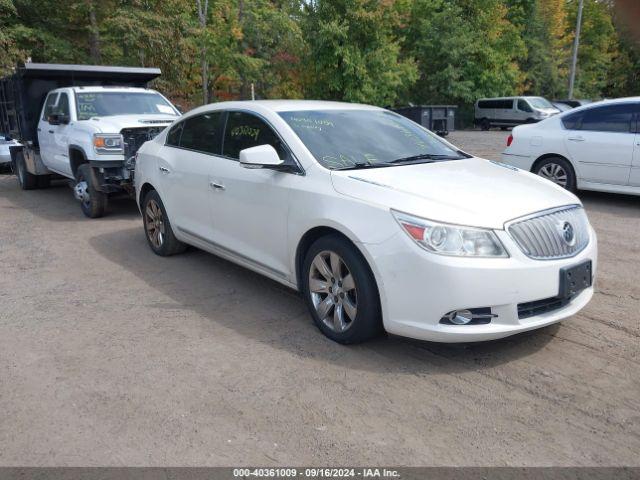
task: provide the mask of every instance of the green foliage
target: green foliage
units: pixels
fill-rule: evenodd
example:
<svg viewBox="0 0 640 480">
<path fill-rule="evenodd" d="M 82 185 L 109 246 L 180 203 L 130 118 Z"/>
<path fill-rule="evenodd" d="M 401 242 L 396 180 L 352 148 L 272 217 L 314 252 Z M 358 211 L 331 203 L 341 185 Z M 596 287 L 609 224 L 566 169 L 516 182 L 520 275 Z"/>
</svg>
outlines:
<svg viewBox="0 0 640 480">
<path fill-rule="evenodd" d="M 517 28 L 506 18 L 507 10 L 500 0 L 472 1 L 416 0 L 413 4 L 405 45 L 419 63 L 420 79 L 411 90 L 407 98 L 419 102 L 473 102 L 480 96 L 497 96 L 517 93 L 522 75 L 517 62 L 526 53 Z"/>
<path fill-rule="evenodd" d="M 307 44 L 305 67 L 308 92 L 312 97 L 387 105 L 395 102 L 399 91 L 412 83 L 417 75 L 415 62 L 401 55 L 401 42 L 393 32 L 399 29 L 402 13 L 394 2 L 375 0 L 317 0 L 306 5 L 302 25 Z"/>
<path fill-rule="evenodd" d="M 202 101 L 204 63 L 208 96 L 213 100 L 250 98 L 252 84 L 257 98 L 317 98 L 379 104 L 452 102 L 469 105 L 479 97 L 530 93 L 555 98 L 567 95 L 569 67 L 578 0 L 209 0 L 204 25 L 199 19 L 195 0 L 67 0 L 61 3 L 48 0 L 0 0 L 0 74 L 9 73 L 16 63 L 29 59 L 45 62 L 158 66 L 164 73 L 155 86 L 188 107 Z M 611 0 L 585 0 L 575 96 L 592 98 L 637 94 L 640 87 L 640 46 L 615 24 Z"/>
</svg>

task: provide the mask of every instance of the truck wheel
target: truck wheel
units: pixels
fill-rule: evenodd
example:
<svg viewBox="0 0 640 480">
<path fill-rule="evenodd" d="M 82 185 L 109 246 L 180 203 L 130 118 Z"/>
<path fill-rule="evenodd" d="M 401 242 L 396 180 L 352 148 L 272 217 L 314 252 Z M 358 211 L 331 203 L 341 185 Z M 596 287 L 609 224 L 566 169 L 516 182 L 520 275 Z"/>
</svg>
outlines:
<svg viewBox="0 0 640 480">
<path fill-rule="evenodd" d="M 480 124 L 481 130 L 486 131 L 487 131 L 491 128 L 491 124 L 490 121 L 486 118 L 485 118 L 481 120 Z"/>
<path fill-rule="evenodd" d="M 104 216 L 108 202 L 108 198 L 106 193 L 97 190 L 93 182 L 93 177 L 91 173 L 91 166 L 88 164 L 83 164 L 78 167 L 76 175 L 77 182 L 74 188 L 74 193 L 76 197 L 81 203 L 81 208 L 84 214 L 90 218 L 98 218 Z"/>
<path fill-rule="evenodd" d="M 186 249 L 186 245 L 178 240 L 174 234 L 166 211 L 162 201 L 157 191 L 152 190 L 144 198 L 142 204 L 142 212 L 146 238 L 150 247 L 154 253 L 160 256 L 170 256 L 176 254 L 181 253 Z"/>
<path fill-rule="evenodd" d="M 23 152 L 21 151 L 16 154 L 15 161 L 15 165 L 16 175 L 21 189 L 26 190 L 30 190 L 34 189 L 38 187 L 38 176 L 32 174 L 27 171 L 26 164 L 24 158 Z"/>
</svg>

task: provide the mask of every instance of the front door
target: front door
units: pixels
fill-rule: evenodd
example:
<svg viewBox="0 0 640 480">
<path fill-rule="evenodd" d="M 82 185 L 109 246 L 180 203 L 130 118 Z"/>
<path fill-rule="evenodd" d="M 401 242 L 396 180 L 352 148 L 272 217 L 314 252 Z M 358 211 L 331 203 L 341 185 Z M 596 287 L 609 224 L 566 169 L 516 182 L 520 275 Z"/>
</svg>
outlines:
<svg viewBox="0 0 640 480">
<path fill-rule="evenodd" d="M 634 154 L 635 136 L 631 128 L 631 122 L 635 108 L 635 104 L 625 103 L 623 104 L 605 105 L 592 108 L 576 113 L 580 118 L 570 130 L 565 131 L 565 144 L 573 161 L 578 165 L 579 177 L 584 181 L 595 183 L 618 185 L 627 185 L 629 178 L 632 160 Z"/>
<path fill-rule="evenodd" d="M 50 115 L 53 113 L 59 94 L 58 92 L 53 92 L 48 95 L 45 101 L 38 125 L 38 142 L 40 150 L 40 155 L 43 162 L 47 168 L 55 169 L 54 146 L 53 148 L 54 139 L 53 137 L 54 133 L 53 126 L 50 125 L 48 120 Z"/>
<path fill-rule="evenodd" d="M 630 174 L 629 184 L 636 187 L 640 187 L 640 133 L 635 134 L 635 141 L 633 159 Z"/>
<path fill-rule="evenodd" d="M 283 278 L 289 276 L 289 265 L 287 239 L 287 225 L 289 206 L 289 192 L 292 184 L 302 178 L 294 174 L 265 169 L 245 169 L 239 163 L 239 152 L 243 149 L 266 144 L 271 144 L 285 161 L 293 161 L 290 152 L 270 126 L 257 116 L 244 112 L 228 112 L 223 147 L 223 156 L 215 159 L 215 165 L 210 174 L 210 183 L 213 194 L 211 201 L 216 244 L 252 262 L 273 274 Z"/>
<path fill-rule="evenodd" d="M 49 126 L 49 131 L 53 131 L 51 135 L 52 141 L 50 147 L 53 158 L 52 160 L 55 170 L 68 176 L 72 176 L 72 173 L 69 156 L 69 133 L 72 127 L 68 123 L 61 123 Z M 59 117 L 65 117 L 70 120 L 69 99 L 67 93 L 61 92 L 58 97 L 56 105 L 53 110 L 53 114 Z"/>
</svg>

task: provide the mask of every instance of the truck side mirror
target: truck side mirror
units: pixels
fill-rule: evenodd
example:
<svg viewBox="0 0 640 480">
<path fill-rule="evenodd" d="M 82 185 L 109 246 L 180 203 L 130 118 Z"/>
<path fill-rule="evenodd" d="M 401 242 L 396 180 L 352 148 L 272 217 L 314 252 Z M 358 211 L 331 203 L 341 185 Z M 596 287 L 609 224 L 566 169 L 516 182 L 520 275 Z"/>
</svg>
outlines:
<svg viewBox="0 0 640 480">
<path fill-rule="evenodd" d="M 59 115 L 55 114 L 50 114 L 47 120 L 50 125 L 58 125 L 61 123 L 59 117 Z"/>
</svg>

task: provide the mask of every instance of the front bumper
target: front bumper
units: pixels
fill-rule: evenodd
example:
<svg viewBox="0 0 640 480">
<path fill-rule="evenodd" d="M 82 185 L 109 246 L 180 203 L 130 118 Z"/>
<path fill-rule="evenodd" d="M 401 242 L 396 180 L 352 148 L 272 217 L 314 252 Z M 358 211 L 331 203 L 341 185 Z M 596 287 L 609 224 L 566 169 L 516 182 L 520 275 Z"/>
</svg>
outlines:
<svg viewBox="0 0 640 480">
<path fill-rule="evenodd" d="M 389 333 L 424 340 L 443 342 L 469 342 L 491 340 L 542 327 L 558 322 L 575 314 L 587 304 L 593 295 L 593 287 L 586 289 L 559 308 L 526 318 L 518 318 L 518 304 L 556 297 L 559 293 L 561 268 L 575 265 L 591 259 L 594 278 L 597 267 L 597 239 L 594 231 L 590 227 L 590 241 L 586 248 L 572 258 L 557 260 L 534 260 L 525 256 L 506 231 L 495 232 L 510 253 L 510 258 L 466 258 L 435 255 L 420 248 L 402 231 L 383 243 L 362 245 L 379 285 L 384 326 Z M 487 324 L 473 325 L 451 325 L 439 323 L 441 318 L 450 311 L 486 307 L 499 316 Z"/>
</svg>

